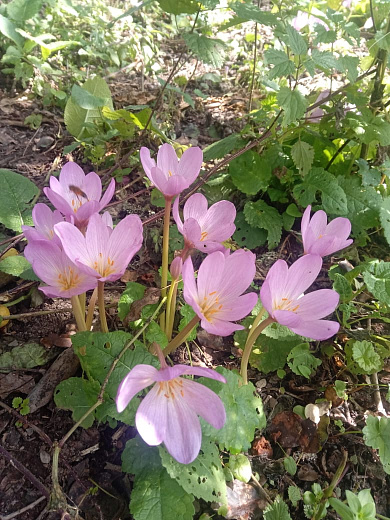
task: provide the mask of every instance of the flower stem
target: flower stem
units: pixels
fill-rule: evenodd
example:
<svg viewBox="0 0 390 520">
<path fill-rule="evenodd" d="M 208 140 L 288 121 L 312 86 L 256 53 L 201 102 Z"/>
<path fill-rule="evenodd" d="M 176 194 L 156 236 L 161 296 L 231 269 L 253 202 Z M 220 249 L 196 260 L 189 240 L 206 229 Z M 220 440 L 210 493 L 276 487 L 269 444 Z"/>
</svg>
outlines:
<svg viewBox="0 0 390 520">
<path fill-rule="evenodd" d="M 256 316 L 251 328 L 249 330 L 247 341 L 248 341 L 254 331 L 261 322 L 262 320 L 262 318 L 265 312 L 265 308 L 263 307 L 262 307 L 259 312 L 257 316 Z"/>
<path fill-rule="evenodd" d="M 171 212 L 172 198 L 165 197 L 165 202 L 164 219 L 163 232 L 163 240 L 162 263 L 161 286 L 161 294 L 162 298 L 166 297 L 167 291 L 168 265 L 169 241 L 169 236 L 170 216 Z M 160 325 L 163 330 L 165 330 L 165 312 L 163 312 L 160 317 Z"/>
<path fill-rule="evenodd" d="M 100 320 L 101 332 L 106 333 L 108 333 L 108 327 L 106 317 L 104 299 L 104 282 L 98 281 L 98 303 Z"/>
<path fill-rule="evenodd" d="M 195 326 L 200 320 L 199 316 L 195 316 L 176 336 L 167 346 L 163 351 L 164 356 L 166 356 L 173 352 L 174 350 L 184 342 L 192 330 Z"/>
<path fill-rule="evenodd" d="M 176 308 L 176 301 L 178 285 L 179 280 L 174 280 L 171 285 L 168 295 L 166 309 L 166 326 L 165 331 L 169 341 L 172 339 L 173 326 Z"/>
<path fill-rule="evenodd" d="M 247 372 L 248 363 L 251 351 L 254 344 L 256 340 L 262 331 L 269 325 L 275 321 L 273 318 L 269 317 L 264 320 L 254 329 L 253 328 L 250 336 L 248 335 L 244 349 L 244 351 L 241 362 L 241 367 L 240 372 L 243 379 L 243 382 L 245 385 L 248 384 Z"/>
<path fill-rule="evenodd" d="M 79 295 L 79 299 L 82 311 L 85 317 L 86 303 L 86 293 L 83 293 Z"/>
<path fill-rule="evenodd" d="M 81 307 L 80 301 L 78 296 L 72 296 L 71 299 L 72 308 L 75 319 L 76 319 L 77 327 L 80 332 L 86 330 L 86 326 L 84 314 Z"/>
<path fill-rule="evenodd" d="M 96 287 L 92 293 L 88 307 L 88 309 L 86 321 L 86 330 L 90 330 L 92 324 L 94 311 L 96 303 L 98 292 L 98 288 Z"/>
</svg>

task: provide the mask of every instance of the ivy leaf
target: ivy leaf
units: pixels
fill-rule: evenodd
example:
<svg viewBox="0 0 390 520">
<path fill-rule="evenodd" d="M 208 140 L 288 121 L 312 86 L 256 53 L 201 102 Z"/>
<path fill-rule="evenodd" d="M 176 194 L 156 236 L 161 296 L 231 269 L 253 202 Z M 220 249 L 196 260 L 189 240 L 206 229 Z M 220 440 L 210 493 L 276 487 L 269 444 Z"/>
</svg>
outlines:
<svg viewBox="0 0 390 520">
<path fill-rule="evenodd" d="M 291 90 L 287 87 L 281 87 L 277 95 L 277 100 L 280 106 L 284 111 L 283 121 L 282 126 L 286 127 L 287 126 L 301 118 L 305 113 L 308 103 L 304 96 L 300 93 L 298 89 Z"/>
<path fill-rule="evenodd" d="M 308 343 L 301 343 L 292 349 L 290 353 L 287 358 L 288 365 L 295 374 L 303 376 L 309 379 L 312 373 L 317 367 L 321 365 L 321 361 L 315 357 L 310 353 L 310 348 Z"/>
<path fill-rule="evenodd" d="M 304 178 L 302 183 L 294 187 L 293 192 L 294 196 L 303 207 L 304 207 L 316 201 L 316 195 L 318 191 L 321 192 L 321 197 L 323 208 L 327 213 L 335 215 L 346 215 L 348 210 L 347 199 L 344 191 L 339 185 L 336 178 L 324 169 L 316 167 L 311 170 Z"/>
<path fill-rule="evenodd" d="M 226 45 L 222 40 L 218 39 L 209 38 L 203 35 L 200 35 L 196 33 L 188 33 L 183 35 L 183 37 L 189 49 L 201 60 L 205 63 L 212 65 L 217 68 L 222 67 L 224 60 L 224 52 Z"/>
<path fill-rule="evenodd" d="M 314 157 L 314 148 L 309 144 L 303 141 L 299 140 L 292 146 L 291 151 L 291 155 L 295 165 L 298 169 L 300 174 L 304 176 L 308 173 L 313 163 Z"/>
<path fill-rule="evenodd" d="M 261 158 L 258 153 L 251 150 L 248 151 L 231 161 L 229 165 L 229 173 L 236 187 L 242 192 L 248 195 L 255 195 L 261 190 L 266 190 L 270 183 L 272 176 L 270 163 Z"/>
<path fill-rule="evenodd" d="M 222 447 L 233 453 L 239 453 L 248 449 L 254 437 L 255 430 L 265 428 L 266 422 L 263 410 L 262 402 L 259 396 L 255 394 L 255 388 L 251 382 L 247 385 L 242 385 L 242 378 L 238 374 L 220 367 L 216 370 L 226 378 L 226 384 L 221 383 L 211 379 L 203 378 L 199 380 L 203 384 L 215 392 L 222 400 L 224 404 L 226 412 L 226 422 L 223 428 L 217 431 L 210 425 L 202 420 L 203 431 L 211 438 L 212 438 Z"/>
<path fill-rule="evenodd" d="M 77 377 L 72 377 L 61 382 L 56 388 L 54 396 L 55 403 L 58 408 L 72 411 L 72 419 L 76 422 L 97 402 L 97 398 L 100 390 L 100 386 L 98 382 L 92 381 Z M 87 428 L 91 427 L 96 416 L 92 412 L 81 424 L 82 428 Z"/>
<path fill-rule="evenodd" d="M 8 169 L 0 169 L 0 223 L 7 228 L 17 232 L 22 232 L 21 225 L 32 225 L 31 212 L 29 204 L 32 199 L 39 191 L 35 184 L 27 178 Z"/>
<path fill-rule="evenodd" d="M 264 520 L 292 520 L 289 511 L 287 504 L 286 504 L 279 495 L 275 500 L 273 504 L 268 505 L 263 514 L 264 516 Z"/>
<path fill-rule="evenodd" d="M 262 199 L 255 202 L 247 202 L 244 207 L 244 214 L 247 221 L 251 226 L 268 230 L 268 235 L 267 239 L 269 248 L 272 249 L 276 247 L 280 240 L 282 231 L 283 221 L 281 216 L 275 208 L 268 205 Z"/>
<path fill-rule="evenodd" d="M 219 452 L 214 442 L 205 436 L 203 436 L 200 454 L 193 462 L 187 465 L 181 464 L 171 457 L 164 447 L 159 447 L 162 463 L 171 477 L 175 479 L 186 492 L 204 500 L 211 502 L 221 502 L 226 504 L 226 483 L 219 456 Z"/>
<path fill-rule="evenodd" d="M 377 300 L 386 305 L 390 306 L 390 262 L 376 261 L 369 263 L 366 270 L 363 273 L 363 279 L 367 286 L 367 288 Z"/>
<path fill-rule="evenodd" d="M 292 51 L 295 55 L 306 55 L 308 49 L 305 40 L 299 32 L 291 25 L 287 25 L 286 30 L 288 38 L 288 42 L 290 47 Z"/>
<path fill-rule="evenodd" d="M 288 56 L 284 51 L 280 50 L 273 49 L 269 49 L 264 52 L 264 57 L 266 61 L 266 64 L 274 65 L 270 71 L 268 75 L 269 79 L 273 79 L 276 77 L 280 78 L 284 76 L 287 76 L 295 72 L 295 64 L 290 60 Z"/>
<path fill-rule="evenodd" d="M 366 445 L 378 450 L 379 450 L 379 455 L 384 471 L 388 474 L 390 474 L 390 419 L 385 417 L 375 417 L 368 415 L 366 425 L 363 429 L 364 440 Z"/>
<path fill-rule="evenodd" d="M 366 374 L 371 374 L 380 370 L 383 366 L 382 361 L 379 355 L 375 350 L 373 344 L 369 341 L 363 340 L 365 341 L 355 341 L 352 347 L 353 359 Z"/>
</svg>

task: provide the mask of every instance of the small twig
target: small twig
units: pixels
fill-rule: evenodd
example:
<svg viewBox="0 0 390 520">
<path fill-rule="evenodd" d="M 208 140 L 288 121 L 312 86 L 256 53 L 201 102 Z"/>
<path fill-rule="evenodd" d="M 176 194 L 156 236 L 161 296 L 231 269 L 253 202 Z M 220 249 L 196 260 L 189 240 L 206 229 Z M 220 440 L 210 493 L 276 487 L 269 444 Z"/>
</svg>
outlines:
<svg viewBox="0 0 390 520">
<path fill-rule="evenodd" d="M 29 318 L 33 318 L 37 316 L 41 316 L 60 313 L 71 313 L 73 309 L 69 308 L 42 311 L 36 312 L 32 312 L 16 314 L 8 316 L 6 316 L 6 320 L 20 319 Z"/>
<path fill-rule="evenodd" d="M 251 478 L 260 492 L 268 503 L 271 504 L 272 504 L 272 500 L 270 496 L 260 483 L 256 478 L 254 474 L 253 475 L 252 473 Z"/>
<path fill-rule="evenodd" d="M 6 516 L 0 516 L 0 520 L 12 520 L 12 519 L 29 510 L 32 509 L 41 502 L 47 498 L 48 497 L 42 496 L 41 497 L 23 508 L 10 514 Z"/>
<path fill-rule="evenodd" d="M 352 140 L 350 139 L 346 139 L 346 140 L 337 150 L 331 158 L 325 168 L 325 170 L 328 170 L 329 168 L 333 163 L 337 157 L 349 143 Z"/>
</svg>

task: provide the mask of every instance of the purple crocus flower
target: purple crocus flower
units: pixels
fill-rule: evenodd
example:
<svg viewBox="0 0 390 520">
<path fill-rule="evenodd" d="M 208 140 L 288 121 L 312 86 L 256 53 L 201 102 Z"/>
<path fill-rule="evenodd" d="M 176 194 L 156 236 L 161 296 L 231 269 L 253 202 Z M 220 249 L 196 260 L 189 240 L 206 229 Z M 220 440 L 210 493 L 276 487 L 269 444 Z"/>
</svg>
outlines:
<svg viewBox="0 0 390 520">
<path fill-rule="evenodd" d="M 150 180 L 166 198 L 170 199 L 180 193 L 191 185 L 199 174 L 203 158 L 203 151 L 198 147 L 192 147 L 186 150 L 179 161 L 173 147 L 168 144 L 164 144 L 158 149 L 157 160 L 157 165 L 155 160 L 150 157 L 150 150 L 144 146 L 140 150 L 140 159 L 145 172 L 147 176 Z"/>
<path fill-rule="evenodd" d="M 321 319 L 334 311 L 339 301 L 339 296 L 336 291 L 329 289 L 322 289 L 303 295 L 304 291 L 314 282 L 322 267 L 322 258 L 317 255 L 305 255 L 297 260 L 289 268 L 285 260 L 277 260 L 270 269 L 260 291 L 261 302 L 271 318 L 290 329 L 297 334 L 317 340 L 325 340 L 337 333 L 339 329 L 339 323 Z"/>
<path fill-rule="evenodd" d="M 24 255 L 31 264 L 33 269 L 36 274 L 48 286 L 40 286 L 39 289 L 49 297 L 58 297 L 69 298 L 84 293 L 88 290 L 93 289 L 97 286 L 97 278 L 84 272 L 70 260 L 62 249 L 53 241 L 43 240 L 33 240 L 27 245 L 24 251 Z"/>
<path fill-rule="evenodd" d="M 60 173 L 59 179 L 52 176 L 50 179 L 50 188 L 44 188 L 44 192 L 52 204 L 62 213 L 67 217 L 73 217 L 75 225 L 80 229 L 84 229 L 91 215 L 100 211 L 109 203 L 114 193 L 115 187 L 115 182 L 113 178 L 102 198 L 102 187 L 100 178 L 94 171 L 85 175 L 82 169 L 75 162 L 69 162 L 65 164 Z"/>
<path fill-rule="evenodd" d="M 348 218 L 338 217 L 327 224 L 327 216 L 325 212 L 321 210 L 317 211 L 310 220 L 311 207 L 309 204 L 304 213 L 301 222 L 301 230 L 304 249 L 304 254 L 314 254 L 323 257 L 345 248 L 352 244 L 353 240 L 348 238 L 351 231 L 351 224 Z"/>
<path fill-rule="evenodd" d="M 160 354 L 161 370 L 149 365 L 139 364 L 133 368 L 119 386 L 116 399 L 117 409 L 119 413 L 123 411 L 136 394 L 149 386 L 155 384 L 138 407 L 135 420 L 137 429 L 140 435 L 147 444 L 154 446 L 164 443 L 167 450 L 177 461 L 183 464 L 189 464 L 196 458 L 200 450 L 202 434 L 198 415 L 217 429 L 223 428 L 226 418 L 224 406 L 221 400 L 215 393 L 205 386 L 192 380 L 180 377 L 186 375 L 191 375 L 207 377 L 225 383 L 225 378 L 213 370 L 208 368 L 179 365 L 169 368 Z"/>
<path fill-rule="evenodd" d="M 82 270 L 102 282 L 107 281 L 115 281 L 122 276 L 130 261 L 142 246 L 143 234 L 142 223 L 138 215 L 130 215 L 126 217 L 112 230 L 107 223 L 107 219 L 103 219 L 100 215 L 96 213 L 90 217 L 85 236 L 75 226 L 65 222 L 57 224 L 54 228 L 68 257 Z"/>
<path fill-rule="evenodd" d="M 22 226 L 22 230 L 25 236 L 28 241 L 39 240 L 52 240 L 60 246 L 60 241 L 54 232 L 54 225 L 65 220 L 60 211 L 56 210 L 54 212 L 45 204 L 39 203 L 34 206 L 32 213 L 32 218 L 35 227 L 26 226 Z"/>
<path fill-rule="evenodd" d="M 203 261 L 199 269 L 197 280 L 195 282 L 194 270 L 191 258 L 187 259 L 183 266 L 182 275 L 184 283 L 184 299 L 192 307 L 201 320 L 201 326 L 209 333 L 222 336 L 228 336 L 236 330 L 243 330 L 243 326 L 230 322 L 242 319 L 249 314 L 259 299 L 255 293 L 242 294 L 249 286 L 255 276 L 255 255 L 248 251 L 238 250 L 228 256 L 218 251 L 210 254 Z"/>
<path fill-rule="evenodd" d="M 179 197 L 177 197 L 173 205 L 173 215 L 179 231 L 184 236 L 187 247 L 197 249 L 209 253 L 224 249 L 221 243 L 230 238 L 235 230 L 234 222 L 236 215 L 235 205 L 228 201 L 224 200 L 217 202 L 208 209 L 208 203 L 206 197 L 199 193 L 190 196 L 184 206 L 183 210 L 184 224 L 179 216 Z"/>
</svg>

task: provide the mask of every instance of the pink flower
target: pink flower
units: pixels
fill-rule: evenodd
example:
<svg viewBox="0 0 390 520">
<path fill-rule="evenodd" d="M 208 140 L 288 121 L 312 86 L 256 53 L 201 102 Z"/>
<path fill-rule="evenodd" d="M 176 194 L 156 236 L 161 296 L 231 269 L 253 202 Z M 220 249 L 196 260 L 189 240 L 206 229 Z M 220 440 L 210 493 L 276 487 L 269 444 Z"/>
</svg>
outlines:
<svg viewBox="0 0 390 520">
<path fill-rule="evenodd" d="M 306 120 L 311 122 L 318 123 L 319 123 L 322 118 L 324 114 L 324 110 L 319 106 L 310 112 L 306 118 Z M 316 103 L 323 100 L 323 99 L 327 98 L 330 93 L 330 89 L 325 89 L 319 94 L 315 102 Z"/>
<path fill-rule="evenodd" d="M 45 204 L 39 203 L 34 206 L 32 213 L 32 218 L 35 227 L 26 226 L 22 226 L 23 233 L 28 241 L 39 240 L 53 240 L 58 245 L 60 245 L 60 241 L 54 232 L 54 225 L 65 220 L 64 218 L 58 210 L 53 211 Z"/>
<path fill-rule="evenodd" d="M 236 215 L 236 210 L 234 204 L 224 200 L 216 203 L 208 209 L 207 199 L 202 194 L 198 193 L 189 197 L 184 206 L 183 210 L 184 224 L 179 216 L 179 197 L 177 197 L 173 205 L 173 215 L 179 231 L 184 237 L 187 245 L 208 253 L 224 249 L 221 243 L 230 238 L 235 230 L 234 222 Z"/>
<path fill-rule="evenodd" d="M 263 305 L 270 317 L 282 325 L 286 326 L 297 334 L 317 340 L 325 340 L 338 332 L 339 324 L 333 321 L 320 319 L 334 312 L 339 302 L 339 296 L 336 291 L 329 289 L 322 289 L 303 295 L 304 291 L 314 282 L 322 267 L 322 260 L 320 256 L 314 255 L 306 255 L 300 258 L 289 267 L 284 260 L 277 260 L 270 269 L 260 291 L 260 297 Z"/>
<path fill-rule="evenodd" d="M 194 147 L 187 149 L 179 161 L 173 147 L 168 144 L 163 144 L 159 149 L 157 156 L 157 166 L 155 160 L 150 157 L 150 150 L 144 146 L 140 150 L 140 157 L 142 165 L 147 176 L 150 180 L 166 198 L 171 198 L 180 193 L 191 185 L 199 174 L 203 158 L 203 153 L 199 147 Z"/>
<path fill-rule="evenodd" d="M 197 315 L 201 318 L 201 326 L 209 333 L 222 336 L 228 336 L 236 330 L 240 330 L 245 327 L 230 322 L 244 318 L 253 308 L 256 304 L 258 299 L 255 293 L 242 294 L 248 287 L 253 280 L 255 273 L 255 255 L 248 251 L 238 250 L 226 257 L 222 252 L 211 253 L 202 263 L 199 269 L 197 283 L 195 279 L 193 265 L 191 259 L 187 259 L 183 266 L 182 276 L 184 283 L 184 298 L 187 303 L 192 306 Z"/>
<path fill-rule="evenodd" d="M 136 413 L 136 426 L 140 435 L 147 444 L 154 446 L 164 442 L 166 448 L 173 458 L 183 464 L 188 464 L 196 458 L 200 450 L 202 433 L 198 415 L 208 422 L 217 429 L 223 428 L 226 418 L 224 406 L 220 398 L 212 391 L 203 385 L 189 379 L 182 378 L 183 375 L 193 375 L 207 377 L 225 383 L 225 378 L 217 372 L 207 368 L 179 365 L 169 368 L 163 359 L 160 371 L 149 365 L 140 364 L 134 367 L 119 386 L 116 401 L 117 409 L 119 413 L 123 411 L 136 394 L 154 383 L 153 387 L 143 399 Z"/>
<path fill-rule="evenodd" d="M 65 164 L 60 173 L 59 180 L 54 177 L 50 177 L 50 188 L 44 188 L 44 192 L 54 206 L 67 217 L 73 217 L 75 225 L 81 229 L 85 227 L 91 215 L 100 211 L 108 204 L 114 194 L 115 186 L 115 182 L 113 178 L 102 198 L 102 187 L 100 177 L 94 172 L 85 175 L 83 171 L 76 163 L 69 162 Z"/>
<path fill-rule="evenodd" d="M 352 244 L 353 240 L 348 238 L 351 231 L 351 224 L 348 218 L 338 217 L 327 224 L 327 216 L 325 212 L 321 210 L 317 211 L 310 220 L 311 207 L 309 204 L 304 213 L 301 222 L 301 230 L 304 249 L 304 254 L 314 254 L 323 257 L 345 248 Z"/>
<path fill-rule="evenodd" d="M 172 279 L 173 280 L 177 280 L 180 276 L 182 272 L 183 260 L 181 256 L 178 256 L 172 260 L 170 267 L 170 272 Z"/>
<path fill-rule="evenodd" d="M 329 28 L 328 25 L 321 19 L 308 13 L 299 10 L 296 17 L 293 19 L 291 24 L 298 32 L 302 29 L 308 25 L 312 31 L 314 29 L 316 24 L 321 24 L 328 32 Z M 324 14 L 317 9 L 313 8 L 312 11 L 314 13 L 318 13 L 320 16 Z"/>
<path fill-rule="evenodd" d="M 24 252 L 25 256 L 32 265 L 33 270 L 40 279 L 48 285 L 46 286 L 39 286 L 40 290 L 45 293 L 48 297 L 58 297 L 69 298 L 73 296 L 79 295 L 97 286 L 97 280 L 96 276 L 91 276 L 85 273 L 81 270 L 69 259 L 65 253 L 54 241 L 42 240 L 34 240 L 26 246 Z"/>
<path fill-rule="evenodd" d="M 74 226 L 65 222 L 57 224 L 54 228 L 68 257 L 82 270 L 91 276 L 95 276 L 99 281 L 114 281 L 122 276 L 130 261 L 142 246 L 143 234 L 142 223 L 139 217 L 135 215 L 130 215 L 126 217 L 112 230 L 98 213 L 90 217 L 85 236 Z"/>
</svg>

